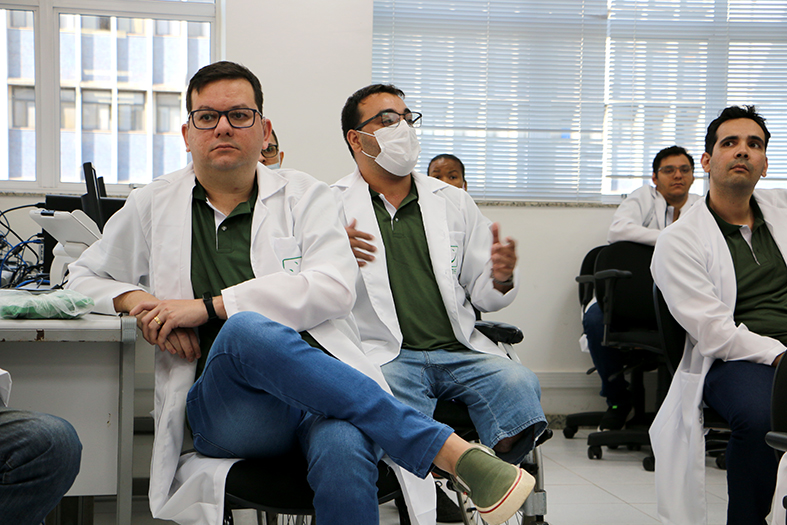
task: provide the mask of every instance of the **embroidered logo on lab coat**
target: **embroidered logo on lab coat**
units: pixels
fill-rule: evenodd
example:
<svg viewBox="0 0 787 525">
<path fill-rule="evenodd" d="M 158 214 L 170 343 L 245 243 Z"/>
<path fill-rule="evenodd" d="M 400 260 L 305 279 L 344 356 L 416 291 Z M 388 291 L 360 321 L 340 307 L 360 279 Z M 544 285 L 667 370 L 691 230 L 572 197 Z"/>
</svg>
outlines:
<svg viewBox="0 0 787 525">
<path fill-rule="evenodd" d="M 458 262 L 457 258 L 459 249 L 458 245 L 451 245 L 451 263 L 452 271 L 453 275 L 457 275 L 458 267 Z"/>
<path fill-rule="evenodd" d="M 292 258 L 282 259 L 282 265 L 285 271 L 289 273 L 295 274 L 299 273 L 300 266 L 302 257 L 296 257 Z"/>
</svg>

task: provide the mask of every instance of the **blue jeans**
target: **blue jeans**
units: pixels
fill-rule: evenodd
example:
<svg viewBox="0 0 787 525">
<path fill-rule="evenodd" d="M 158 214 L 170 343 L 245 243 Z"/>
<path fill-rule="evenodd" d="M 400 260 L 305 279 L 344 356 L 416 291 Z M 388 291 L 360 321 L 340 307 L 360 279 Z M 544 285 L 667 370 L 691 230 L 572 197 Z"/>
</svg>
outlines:
<svg viewBox="0 0 787 525">
<path fill-rule="evenodd" d="M 0 408 L 0 524 L 26 525 L 39 524 L 56 505 L 71 486 L 79 471 L 82 447 L 75 430 L 67 421 L 47 414 Z"/>
<path fill-rule="evenodd" d="M 470 350 L 433 350 L 427 351 L 402 349 L 396 359 L 382 366 L 383 373 L 394 394 L 398 399 L 428 415 L 433 415 L 437 400 L 457 400 L 467 405 L 473 423 L 483 444 L 493 447 L 502 439 L 515 436 L 527 429 L 531 429 L 518 440 L 510 453 L 500 455 L 507 461 L 518 464 L 533 447 L 534 441 L 543 431 L 547 424 L 540 402 L 540 386 L 537 376 L 527 368 L 506 358 Z"/>
<path fill-rule="evenodd" d="M 187 398 L 187 413 L 194 437 L 195 450 L 207 456 L 250 459 L 279 455 L 299 443 L 309 466 L 308 480 L 315 493 L 314 503 L 318 524 L 375 524 L 379 522 L 376 485 L 378 461 L 384 451 L 398 464 L 422 478 L 428 474 L 433 460 L 451 433 L 451 429 L 398 402 L 373 380 L 348 365 L 305 343 L 297 332 L 251 311 L 234 315 L 225 323 L 211 349 L 202 375 L 191 388 Z"/>
<path fill-rule="evenodd" d="M 628 383 L 622 373 L 610 381 L 610 376 L 623 370 L 626 362 L 625 353 L 620 350 L 602 345 L 604 325 L 603 320 L 603 313 L 598 303 L 594 303 L 585 313 L 583 317 L 583 327 L 587 340 L 589 351 L 595 367 L 601 379 L 602 387 L 600 395 L 606 398 L 608 406 L 631 404 L 631 394 L 628 388 Z"/>
<path fill-rule="evenodd" d="M 763 525 L 769 513 L 776 483 L 778 463 L 773 449 L 766 444 L 765 435 L 771 428 L 770 416 L 771 394 L 775 367 L 744 361 L 728 361 L 716 360 L 705 377 L 704 394 L 705 402 L 722 416 L 730 424 L 731 436 L 726 451 L 728 494 L 728 507 L 727 524 L 732 525 Z"/>
</svg>

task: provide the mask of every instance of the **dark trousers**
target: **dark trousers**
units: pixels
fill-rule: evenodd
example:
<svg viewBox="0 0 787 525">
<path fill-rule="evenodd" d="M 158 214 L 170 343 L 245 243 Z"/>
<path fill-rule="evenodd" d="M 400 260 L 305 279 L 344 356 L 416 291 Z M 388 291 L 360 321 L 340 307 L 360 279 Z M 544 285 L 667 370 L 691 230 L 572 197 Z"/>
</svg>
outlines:
<svg viewBox="0 0 787 525">
<path fill-rule="evenodd" d="M 771 429 L 770 418 L 771 394 L 775 367 L 744 361 L 728 361 L 716 360 L 705 378 L 704 397 L 706 403 L 720 414 L 730 425 L 732 433 L 726 452 L 728 495 L 728 506 L 727 523 L 731 525 L 766 524 L 765 518 L 769 514 L 776 483 L 778 463 L 773 449 L 766 444 L 765 435 Z"/>
<path fill-rule="evenodd" d="M 594 365 L 601 379 L 602 385 L 601 396 L 606 398 L 609 406 L 631 403 L 631 395 L 628 389 L 628 383 L 622 373 L 612 380 L 608 379 L 614 374 L 623 370 L 626 362 L 626 358 L 623 352 L 617 349 L 602 345 L 603 335 L 603 312 L 598 304 L 594 303 L 585 313 L 583 317 L 583 327 L 587 338 L 588 346 Z"/>
</svg>

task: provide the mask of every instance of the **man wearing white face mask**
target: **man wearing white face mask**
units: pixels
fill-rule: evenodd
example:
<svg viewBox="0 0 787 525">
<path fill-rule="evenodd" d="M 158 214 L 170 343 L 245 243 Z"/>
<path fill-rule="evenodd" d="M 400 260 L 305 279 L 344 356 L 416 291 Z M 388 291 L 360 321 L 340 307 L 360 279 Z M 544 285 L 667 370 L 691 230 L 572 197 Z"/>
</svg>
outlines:
<svg viewBox="0 0 787 525">
<path fill-rule="evenodd" d="M 342 126 L 345 139 L 357 165 L 356 170 L 333 185 L 361 273 L 356 284 L 357 299 L 353 312 L 359 326 L 365 354 L 381 368 L 396 397 L 431 416 L 438 399 L 458 399 L 467 405 L 482 442 L 511 463 L 520 462 L 547 425 L 540 403 L 540 387 L 535 373 L 510 359 L 475 328 L 475 308 L 482 312 L 499 310 L 512 302 L 518 290 L 515 243 L 512 239 L 499 240 L 499 228 L 482 215 L 467 192 L 415 171 L 420 149 L 415 129 L 422 115 L 407 108 L 403 92 L 393 86 L 377 84 L 360 89 L 347 100 L 342 112 Z"/>
</svg>

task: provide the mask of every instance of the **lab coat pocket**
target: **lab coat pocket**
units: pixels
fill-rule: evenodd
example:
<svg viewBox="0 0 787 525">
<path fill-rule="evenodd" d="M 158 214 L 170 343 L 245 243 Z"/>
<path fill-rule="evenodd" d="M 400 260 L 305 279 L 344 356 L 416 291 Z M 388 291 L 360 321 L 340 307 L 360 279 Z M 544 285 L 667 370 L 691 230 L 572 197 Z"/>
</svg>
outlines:
<svg viewBox="0 0 787 525">
<path fill-rule="evenodd" d="M 301 254 L 301 249 L 295 237 L 286 237 L 282 238 L 273 238 L 272 240 L 274 253 L 281 266 L 282 271 L 292 274 L 298 274 L 300 271 L 300 267 L 302 259 Z"/>
<path fill-rule="evenodd" d="M 450 231 L 449 235 L 451 258 L 451 266 L 452 274 L 455 276 L 459 274 L 461 270 L 464 251 L 464 244 L 465 232 L 459 231 Z"/>
<path fill-rule="evenodd" d="M 679 406 L 682 424 L 685 429 L 702 428 L 702 410 L 700 409 L 703 387 L 703 378 L 702 374 L 678 370 L 674 376 L 673 380 L 679 388 L 680 395 L 679 400 L 680 404 Z M 684 434 L 684 439 L 689 434 Z"/>
</svg>

